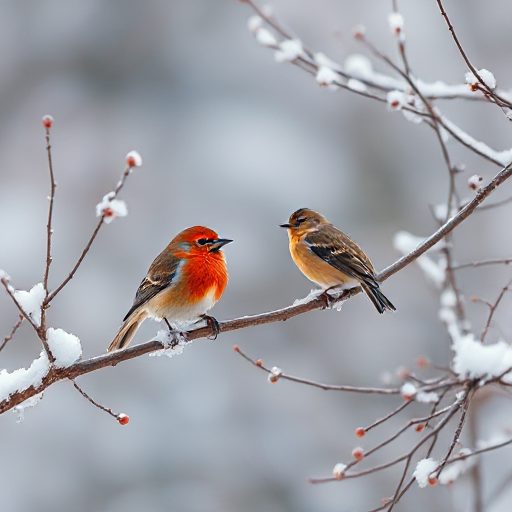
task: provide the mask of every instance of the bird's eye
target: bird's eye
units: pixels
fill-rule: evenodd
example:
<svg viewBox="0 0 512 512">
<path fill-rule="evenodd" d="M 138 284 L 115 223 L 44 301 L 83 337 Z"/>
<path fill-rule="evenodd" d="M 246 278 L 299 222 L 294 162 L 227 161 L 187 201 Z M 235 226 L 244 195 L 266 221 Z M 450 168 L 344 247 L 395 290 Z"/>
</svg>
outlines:
<svg viewBox="0 0 512 512">
<path fill-rule="evenodd" d="M 204 238 L 201 238 L 196 241 L 199 245 L 203 246 L 208 243 L 208 239 Z"/>
<path fill-rule="evenodd" d="M 308 219 L 304 218 L 299 218 L 298 220 L 297 218 L 297 223 L 300 224 L 306 221 Z"/>
</svg>

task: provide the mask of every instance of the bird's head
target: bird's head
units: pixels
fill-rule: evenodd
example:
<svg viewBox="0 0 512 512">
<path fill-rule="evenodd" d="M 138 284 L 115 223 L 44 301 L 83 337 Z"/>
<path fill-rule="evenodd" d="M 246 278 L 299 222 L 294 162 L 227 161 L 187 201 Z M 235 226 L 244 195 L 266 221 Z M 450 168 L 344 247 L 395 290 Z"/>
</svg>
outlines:
<svg viewBox="0 0 512 512">
<path fill-rule="evenodd" d="M 232 242 L 232 240 L 219 238 L 216 232 L 208 228 L 201 226 L 194 226 L 184 230 L 176 236 L 172 242 L 180 247 L 181 250 L 191 255 L 203 255 L 211 253 L 219 253 L 221 248 L 225 245 Z"/>
<path fill-rule="evenodd" d="M 293 213 L 290 217 L 288 223 L 282 224 L 279 227 L 287 228 L 290 234 L 301 234 L 316 230 L 321 224 L 328 224 L 327 219 L 318 213 L 306 208 L 301 208 Z"/>
</svg>

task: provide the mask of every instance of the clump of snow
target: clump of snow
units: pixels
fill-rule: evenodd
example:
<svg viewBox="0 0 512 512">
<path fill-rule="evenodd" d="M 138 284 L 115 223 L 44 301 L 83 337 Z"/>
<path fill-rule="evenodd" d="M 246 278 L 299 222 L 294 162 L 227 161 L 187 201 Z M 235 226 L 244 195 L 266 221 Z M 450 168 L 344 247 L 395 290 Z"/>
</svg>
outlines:
<svg viewBox="0 0 512 512">
<path fill-rule="evenodd" d="M 304 56 L 304 52 L 303 48 L 302 43 L 299 39 L 286 39 L 278 44 L 278 48 L 274 55 L 275 61 L 279 63 L 290 61 L 294 61 L 301 56 Z"/>
<path fill-rule="evenodd" d="M 402 396 L 405 400 L 409 400 L 415 396 L 417 392 L 417 389 L 415 385 L 409 382 L 406 383 L 401 386 L 400 391 L 400 392 Z"/>
<path fill-rule="evenodd" d="M 35 395 L 29 398 L 23 402 L 14 407 L 13 410 L 18 416 L 17 423 L 21 423 L 24 419 L 24 412 L 26 408 L 33 407 L 41 400 L 43 396 L 43 392 Z"/>
<path fill-rule="evenodd" d="M 404 20 L 401 14 L 397 12 L 394 12 L 388 15 L 388 23 L 391 33 L 399 37 L 399 39 L 403 41 L 405 38 L 403 30 L 404 24 Z"/>
<path fill-rule="evenodd" d="M 140 167 L 142 164 L 142 159 L 140 155 L 137 151 L 133 150 L 129 152 L 128 152 L 126 156 L 126 161 L 128 166 L 133 167 Z"/>
<path fill-rule="evenodd" d="M 420 488 L 423 488 L 427 486 L 429 482 L 429 476 L 437 469 L 438 464 L 432 457 L 427 459 L 423 459 L 418 462 L 414 471 L 413 476 L 416 480 Z"/>
<path fill-rule="evenodd" d="M 254 34 L 261 28 L 263 24 L 263 20 L 260 16 L 256 15 L 252 15 L 254 16 L 249 17 L 247 23 L 247 27 L 250 32 Z"/>
<path fill-rule="evenodd" d="M 469 188 L 475 191 L 481 188 L 481 183 L 483 179 L 481 176 L 475 174 L 468 179 L 468 184 Z"/>
<path fill-rule="evenodd" d="M 99 217 L 103 216 L 103 220 L 107 224 L 111 222 L 117 217 L 123 217 L 127 215 L 128 211 L 126 203 L 122 200 L 114 199 L 116 193 L 110 192 L 104 196 L 101 203 L 96 206 L 96 215 Z"/>
<path fill-rule="evenodd" d="M 14 291 L 14 297 L 18 302 L 27 315 L 31 318 L 34 323 L 39 326 L 41 322 L 41 306 L 45 297 L 45 291 L 42 283 L 35 284 L 29 292 L 22 290 L 18 290 Z"/>
<path fill-rule="evenodd" d="M 478 70 L 478 74 L 487 87 L 488 87 L 492 90 L 496 88 L 496 81 L 493 74 L 489 71 L 485 69 L 480 69 L 482 70 Z M 472 91 L 475 91 L 477 87 L 480 83 L 477 77 L 471 72 L 467 72 L 465 75 L 465 81 L 468 85 Z"/>
<path fill-rule="evenodd" d="M 273 34 L 268 30 L 264 28 L 260 28 L 256 31 L 255 36 L 256 40 L 261 46 L 266 47 L 277 47 L 277 41 Z"/>
<path fill-rule="evenodd" d="M 339 77 L 338 73 L 331 68 L 326 66 L 320 66 L 317 71 L 316 78 L 317 83 L 322 86 L 335 86 L 332 88 L 336 89 L 339 81 Z"/>
<path fill-rule="evenodd" d="M 408 96 L 405 92 L 397 90 L 392 91 L 388 92 L 387 97 L 388 106 L 390 110 L 401 110 L 403 106 L 408 106 Z"/>
<path fill-rule="evenodd" d="M 481 439 L 477 440 L 476 445 L 478 449 L 485 449 L 500 445 L 504 443 L 510 442 L 511 440 L 510 434 L 506 434 L 505 432 L 502 431 L 495 433 L 487 439 Z"/>
<path fill-rule="evenodd" d="M 319 52 L 314 54 L 314 62 L 320 67 L 324 66 L 336 71 L 341 71 L 342 67 L 338 64 L 332 60 L 323 53 Z"/>
<path fill-rule="evenodd" d="M 366 79 L 371 78 L 373 71 L 371 61 L 366 57 L 362 55 L 357 54 L 353 54 L 346 59 L 344 66 L 345 71 L 350 75 L 356 78 L 362 79 Z"/>
<path fill-rule="evenodd" d="M 446 261 L 441 257 L 437 263 L 427 255 L 428 252 L 442 247 L 442 243 L 438 243 L 428 250 L 428 251 L 417 258 L 416 262 L 427 277 L 440 289 L 445 282 L 446 278 Z M 395 234 L 393 241 L 395 248 L 406 255 L 418 247 L 424 240 L 409 233 L 404 231 L 401 231 Z"/>
<path fill-rule="evenodd" d="M 79 338 L 72 334 L 68 333 L 62 329 L 47 328 L 47 339 L 50 350 L 55 360 L 54 365 L 59 368 L 69 367 L 81 357 L 82 353 L 82 348 Z"/>
<path fill-rule="evenodd" d="M 352 90 L 358 92 L 363 92 L 363 93 L 367 92 L 368 88 L 367 87 L 364 83 L 359 80 L 352 78 L 350 79 L 349 79 L 347 83 L 347 87 Z"/>
<path fill-rule="evenodd" d="M 10 276 L 4 270 L 0 269 L 0 280 L 6 280 L 4 281 L 9 282 L 10 280 Z"/>
<path fill-rule="evenodd" d="M 48 372 L 50 367 L 48 357 L 45 351 L 42 351 L 39 358 L 33 361 L 31 365 L 28 369 L 22 368 L 16 370 L 11 373 L 4 369 L 0 372 L 0 401 L 3 401 L 7 399 L 14 393 L 18 391 L 23 391 L 32 386 L 37 389 L 41 384 L 44 377 Z"/>
<path fill-rule="evenodd" d="M 296 299 L 293 304 L 293 306 L 296 306 L 306 304 L 319 297 L 323 292 L 323 290 L 318 288 L 310 291 L 310 292 L 305 298 L 301 299 Z"/>
<path fill-rule="evenodd" d="M 344 475 L 344 473 L 346 469 L 346 465 L 342 463 L 338 463 L 334 466 L 333 471 L 333 475 L 338 479 L 342 479 Z"/>
<path fill-rule="evenodd" d="M 270 372 L 268 376 L 268 381 L 274 385 L 282 374 L 282 369 L 278 367 L 273 367 L 270 371 Z"/>
<path fill-rule="evenodd" d="M 446 466 L 442 471 L 439 476 L 439 483 L 443 485 L 450 485 L 457 480 L 459 476 L 465 473 L 472 465 L 472 459 L 465 457 L 471 454 L 471 450 L 463 448 L 459 451 L 459 455 L 464 457 Z"/>
<path fill-rule="evenodd" d="M 441 306 L 447 308 L 451 308 L 455 307 L 457 302 L 457 298 L 453 288 L 447 288 L 441 293 L 440 298 L 440 302 Z"/>
<path fill-rule="evenodd" d="M 427 392 L 419 391 L 415 396 L 415 400 L 422 403 L 436 403 L 439 401 L 439 397 L 437 393 L 433 392 Z"/>
<path fill-rule="evenodd" d="M 159 330 L 154 340 L 159 342 L 166 348 L 155 351 L 149 354 L 150 357 L 157 357 L 166 356 L 170 358 L 176 355 L 181 355 L 185 347 L 191 344 L 192 340 L 187 341 L 184 336 L 180 335 L 179 333 L 166 330 Z"/>
<path fill-rule="evenodd" d="M 499 376 L 512 369 L 512 347 L 507 343 L 503 341 L 488 345 L 484 345 L 480 341 L 475 339 L 473 334 L 461 335 L 454 340 L 452 347 L 455 353 L 453 363 L 453 368 L 456 373 L 463 378 L 480 379 L 488 379 Z M 505 375 L 504 380 L 508 382 L 512 381 L 512 374 Z"/>
</svg>

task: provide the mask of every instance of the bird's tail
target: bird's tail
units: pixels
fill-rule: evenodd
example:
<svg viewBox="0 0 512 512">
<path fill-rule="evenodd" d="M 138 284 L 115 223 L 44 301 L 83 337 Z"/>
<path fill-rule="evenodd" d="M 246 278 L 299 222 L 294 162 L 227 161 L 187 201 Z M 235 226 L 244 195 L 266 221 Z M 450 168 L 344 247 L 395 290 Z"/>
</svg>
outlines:
<svg viewBox="0 0 512 512">
<path fill-rule="evenodd" d="M 109 352 L 122 349 L 128 346 L 140 325 L 147 317 L 147 312 L 143 310 L 144 311 L 135 311 L 125 320 L 114 339 L 108 347 L 107 352 Z"/>
<path fill-rule="evenodd" d="M 374 305 L 377 310 L 382 314 L 386 310 L 392 311 L 396 311 L 396 308 L 394 306 L 380 290 L 379 287 L 370 286 L 367 284 L 362 282 L 361 285 L 365 293 Z"/>
</svg>

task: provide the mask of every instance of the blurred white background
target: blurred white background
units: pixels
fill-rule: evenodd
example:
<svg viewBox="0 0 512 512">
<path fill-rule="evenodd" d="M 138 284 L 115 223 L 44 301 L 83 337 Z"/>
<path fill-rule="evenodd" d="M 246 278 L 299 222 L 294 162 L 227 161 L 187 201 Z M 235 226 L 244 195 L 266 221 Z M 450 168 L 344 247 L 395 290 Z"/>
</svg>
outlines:
<svg viewBox="0 0 512 512">
<path fill-rule="evenodd" d="M 331 92 L 318 87 L 313 78 L 292 66 L 275 64 L 271 51 L 259 47 L 245 27 L 252 10 L 234 0 L 111 1 L 5 1 L 0 5 L 0 266 L 11 275 L 15 288 L 28 289 L 43 278 L 49 182 L 41 117 L 50 113 L 55 119 L 52 135 L 54 166 L 58 184 L 55 212 L 54 261 L 50 281 L 53 288 L 68 274 L 96 224 L 95 205 L 117 184 L 127 151 L 137 149 L 144 165 L 131 176 L 121 196 L 128 203 L 130 215 L 104 227 L 80 271 L 49 310 L 49 324 L 80 336 L 86 358 L 103 353 L 113 338 L 151 261 L 179 230 L 204 223 L 235 242 L 225 248 L 231 280 L 223 299 L 212 312 L 219 320 L 281 308 L 308 294 L 312 287 L 289 258 L 286 233 L 277 227 L 297 208 L 306 206 L 319 211 L 363 246 L 379 271 L 398 258 L 391 239 L 401 228 L 425 237 L 437 228 L 427 205 L 446 201 L 448 177 L 435 136 L 426 126 L 415 126 L 378 104 L 343 91 Z M 308 476 L 328 476 L 336 462 L 348 460 L 357 441 L 353 429 L 370 423 L 401 403 L 398 398 L 341 395 L 283 382 L 271 387 L 263 374 L 232 352 L 235 343 L 252 356 L 292 374 L 329 383 L 380 386 L 382 374 L 413 364 L 420 353 L 443 365 L 450 355 L 447 333 L 437 319 L 437 297 L 417 268 L 412 265 L 382 285 L 398 313 L 379 316 L 362 294 L 345 304 L 342 311 L 313 312 L 285 322 L 221 335 L 216 341 L 198 340 L 178 358 L 141 358 L 78 379 L 79 384 L 103 405 L 131 415 L 126 428 L 88 403 L 66 381 L 53 386 L 20 425 L 12 412 L 0 418 L 0 500 L 3 512 L 168 511 L 199 512 L 364 511 L 378 506 L 381 498 L 393 494 L 397 476 L 392 470 L 369 478 L 319 486 L 309 485 Z M 364 52 L 351 37 L 352 27 L 363 22 L 372 41 L 395 58 L 398 54 L 386 23 L 391 1 L 274 0 L 275 15 L 309 46 L 342 63 L 353 52 Z M 474 65 L 492 70 L 502 88 L 512 84 L 510 61 L 512 4 L 503 0 L 445 2 Z M 424 80 L 462 83 L 466 70 L 434 1 L 402 2 L 411 68 Z M 455 234 L 456 254 L 460 262 L 510 255 L 512 239 L 507 221 L 510 208 L 475 215 Z M 462 127 L 497 149 L 510 148 L 510 128 L 500 110 L 484 105 L 440 101 L 440 107 Z M 506 282 L 508 268 L 488 268 L 461 272 L 464 294 L 492 299 Z M 28 365 L 40 352 L 40 343 L 26 324 L 1 354 L 0 367 L 10 370 Z M 413 490 L 402 510 L 450 510 L 450 489 L 439 489 Z M 462 195 L 471 196 L 464 181 L 477 172 L 487 181 L 499 170 L 452 143 L 454 161 L 468 165 L 460 180 Z M 7 336 L 18 314 L 4 293 L 0 294 L 0 337 Z M 512 339 L 510 315 L 502 314 L 492 335 Z M 487 312 L 482 304 L 467 304 L 478 333 Z M 140 330 L 135 342 L 146 341 L 161 327 L 148 320 Z M 373 446 L 382 434 L 375 432 L 362 446 Z M 407 414 L 380 432 L 405 423 Z M 487 432 L 504 426 L 496 418 Z M 507 198 L 507 183 L 496 197 Z M 491 481 L 495 465 L 487 465 Z"/>
</svg>

